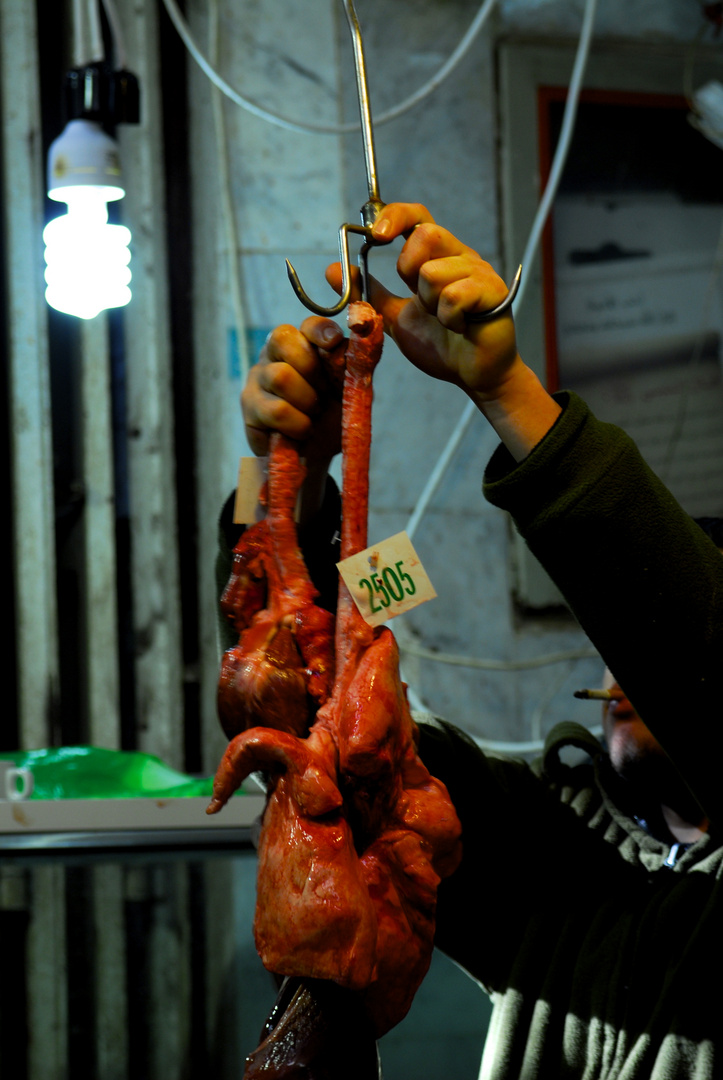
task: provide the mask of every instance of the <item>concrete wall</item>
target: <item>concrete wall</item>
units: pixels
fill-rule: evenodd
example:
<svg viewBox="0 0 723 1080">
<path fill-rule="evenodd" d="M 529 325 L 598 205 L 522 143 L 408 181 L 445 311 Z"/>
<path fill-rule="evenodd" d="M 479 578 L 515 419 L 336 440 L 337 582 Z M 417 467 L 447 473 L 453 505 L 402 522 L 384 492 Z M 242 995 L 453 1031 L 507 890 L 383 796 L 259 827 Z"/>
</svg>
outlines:
<svg viewBox="0 0 723 1080">
<path fill-rule="evenodd" d="M 197 165 L 194 178 L 198 352 L 204 363 L 204 387 L 215 385 L 200 413 L 199 473 L 206 477 L 202 548 L 213 551 L 213 504 L 234 483 L 237 454 L 244 452 L 236 402 L 241 382 L 231 343 L 235 316 L 228 276 L 229 243 L 235 249 L 245 332 L 253 359 L 266 332 L 278 322 L 299 322 L 306 315 L 288 286 L 282 259 L 289 256 L 309 293 L 323 303 L 333 300 L 322 276 L 325 265 L 336 257 L 336 231 L 342 220 L 356 221 L 366 194 L 360 137 L 293 133 L 266 122 L 223 100 L 229 170 L 226 185 L 237 235 L 230 240 L 222 215 L 223 193 L 208 80 L 194 68 L 191 85 L 191 118 Z M 501 251 L 495 47 L 499 38 L 576 39 L 583 3 L 558 0 L 504 0 L 455 72 L 426 102 L 395 121 L 375 128 L 381 198 L 424 202 L 440 221 L 501 267 L 521 254 Z M 588 646 L 578 630 L 563 619 L 521 619 L 511 603 L 508 522 L 480 497 L 481 474 L 495 442 L 483 419 L 474 420 L 418 533 L 419 552 L 439 595 L 407 618 L 407 629 L 424 647 L 485 659 L 512 661 Z M 300 121 L 332 124 L 357 118 L 351 46 L 341 3 L 330 0 L 246 0 L 219 4 L 218 68 L 235 89 L 269 108 Z M 370 538 L 378 541 L 402 528 L 466 403 L 456 391 L 419 375 L 388 343 L 378 374 L 374 424 Z M 524 672 L 483 671 L 407 659 L 404 674 L 423 703 L 484 738 L 518 741 L 535 737 L 558 718 L 593 718 L 570 698 L 572 689 L 599 677 L 597 661 L 570 661 Z M 365 42 L 372 109 L 377 116 L 428 81 L 450 54 L 478 11 L 476 0 L 359 0 L 357 7 Z M 702 24 L 698 8 L 687 0 L 629 5 L 622 2 L 599 5 L 598 36 L 607 40 L 624 38 L 651 46 L 690 39 Z M 207 4 L 191 0 L 188 16 L 201 45 L 209 48 Z M 371 254 L 372 270 L 392 287 L 396 253 L 387 248 Z M 215 738 L 216 722 L 208 703 L 208 738 Z M 206 695 L 209 702 L 214 673 L 209 670 Z"/>
<path fill-rule="evenodd" d="M 213 508 L 235 481 L 238 454 L 245 453 L 236 402 L 242 381 L 230 341 L 237 316 L 228 259 L 239 274 L 244 332 L 252 362 L 267 331 L 278 322 L 300 322 L 306 315 L 289 288 L 282 260 L 291 258 L 308 292 L 322 304 L 334 300 L 323 279 L 324 266 L 337 257 L 336 232 L 342 220 L 355 221 L 366 196 L 360 137 L 304 134 L 279 129 L 225 101 L 222 106 L 229 166 L 227 183 L 219 166 L 210 89 L 206 79 L 194 70 L 191 81 L 191 114 L 194 160 L 197 352 L 204 366 L 199 413 L 202 563 L 210 567 L 215 538 Z M 381 198 L 422 202 L 446 226 L 500 267 L 522 254 L 503 251 L 498 157 L 496 44 L 502 37 L 571 43 L 580 29 L 581 1 L 501 0 L 497 13 L 450 79 L 426 102 L 395 122 L 375 128 Z M 590 650 L 585 638 L 565 614 L 522 616 L 512 602 L 510 527 L 504 515 L 484 502 L 480 490 L 484 466 L 497 441 L 480 417 L 471 424 L 414 541 L 439 596 L 410 615 L 399 633 L 429 649 L 494 661 L 520 662 L 556 652 Z M 293 119 L 332 124 L 356 118 L 351 46 L 341 3 L 336 0 L 222 0 L 219 14 L 218 67 L 236 90 Z M 529 670 L 481 670 L 406 657 L 403 675 L 425 705 L 483 739 L 516 742 L 539 738 L 558 719 L 597 720 L 597 709 L 573 702 L 572 690 L 599 680 L 601 661 L 572 659 Z M 459 392 L 419 375 L 388 342 L 377 376 L 372 465 L 370 539 L 376 541 L 403 529 L 430 472 L 460 418 L 465 402 Z M 377 116 L 427 81 L 451 53 L 479 8 L 476 0 L 356 0 L 366 48 L 372 106 Z M 428 1071 L 476 1076 L 486 1017 L 485 997 L 443 958 L 439 957 L 409 1016 L 383 1043 L 384 1076 L 396 1080 Z M 611 1 L 600 5 L 599 34 L 610 45 L 621 38 L 652 48 L 691 39 L 700 26 L 698 5 L 687 0 Z M 371 254 L 372 271 L 394 287 L 396 254 L 387 248 Z M 203 45 L 207 28 L 207 0 L 188 0 L 189 19 Z M 209 741 L 217 737 L 212 698 L 216 671 L 210 666 L 206 687 Z M 253 971 L 257 960 L 238 932 L 238 961 Z M 231 238 L 222 213 L 224 188 L 229 194 L 237 236 Z"/>
</svg>

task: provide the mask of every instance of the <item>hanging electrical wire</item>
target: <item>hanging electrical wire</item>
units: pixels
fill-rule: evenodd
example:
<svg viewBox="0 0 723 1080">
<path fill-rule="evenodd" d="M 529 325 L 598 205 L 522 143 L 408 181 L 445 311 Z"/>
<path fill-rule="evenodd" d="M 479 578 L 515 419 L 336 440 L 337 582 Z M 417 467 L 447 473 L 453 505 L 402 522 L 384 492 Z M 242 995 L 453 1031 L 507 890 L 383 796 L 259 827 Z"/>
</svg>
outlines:
<svg viewBox="0 0 723 1080">
<path fill-rule="evenodd" d="M 122 27 L 114 0 L 102 0 L 103 9 L 105 13 L 113 43 L 114 53 L 114 65 L 116 69 L 123 70 L 127 67 L 127 57 L 123 32 Z"/>
<path fill-rule="evenodd" d="M 587 0 L 576 56 L 566 101 L 561 131 L 546 186 L 535 216 L 522 259 L 522 265 L 528 272 L 523 274 L 516 300 L 516 307 L 521 303 L 531 276 L 530 269 L 538 247 L 541 235 L 556 193 L 570 146 L 580 93 L 591 42 L 597 5 L 597 0 Z M 411 538 L 415 533 L 473 418 L 478 413 L 475 404 L 470 400 L 465 408 L 423 489 L 406 525 L 406 531 Z"/>
<path fill-rule="evenodd" d="M 578 103 L 591 42 L 598 0 L 587 0 L 578 45 L 567 96 L 560 135 L 549 176 L 529 234 L 521 264 L 528 269 L 517 295 L 516 304 L 520 304 L 530 275 L 529 271 L 557 190 L 571 143 Z M 435 652 L 417 645 L 403 629 L 399 639 L 402 652 L 439 663 L 491 671 L 519 671 L 546 666 L 564 661 L 595 658 L 598 653 L 591 649 L 576 649 L 525 660 L 501 660 L 480 658 Z M 410 538 L 414 535 L 473 418 L 477 413 L 476 405 L 470 401 L 465 408 L 427 481 L 408 521 L 405 530 Z M 538 739 L 529 745 L 539 751 L 540 744 Z M 487 744 L 488 749 L 500 749 L 501 745 Z M 417 695 L 414 700 L 424 707 Z"/>
<path fill-rule="evenodd" d="M 542 231 L 558 187 L 572 135 L 581 86 L 588 55 L 598 0 L 587 0 L 576 57 L 567 97 L 561 133 L 549 178 L 530 233 L 523 257 L 523 265 L 529 268 L 536 253 Z M 359 122 L 335 125 L 301 123 L 276 113 L 241 95 L 220 76 L 214 65 L 200 50 L 174 0 L 162 0 L 167 12 L 190 54 L 218 90 L 235 103 L 260 119 L 289 130 L 305 133 L 343 135 L 359 130 Z M 484 0 L 470 26 L 454 51 L 434 76 L 410 97 L 375 117 L 375 126 L 389 122 L 414 107 L 436 90 L 455 69 L 472 46 L 498 1 Z M 414 655 L 444 663 L 489 670 L 516 671 L 545 666 L 565 661 L 595 657 L 597 653 L 588 649 L 576 649 L 521 661 L 507 661 L 458 656 L 433 652 L 407 641 L 402 648 Z M 415 532 L 455 454 L 476 410 L 471 401 L 462 415 L 429 478 L 407 524 L 407 531 L 411 538 Z M 485 742 L 485 747 L 524 750 L 527 744 Z M 217 101 L 214 106 L 217 133 L 223 129 L 218 120 L 220 107 Z M 528 276 L 524 278 L 516 301 L 521 302 Z M 240 285 L 232 289 L 236 308 L 239 302 Z M 239 336 L 244 322 L 235 312 Z M 531 749 L 539 750 L 539 742 L 529 743 Z M 238 246 L 229 240 L 232 254 Z M 414 694 L 415 701 L 423 708 L 422 704 Z M 225 212 L 228 224 L 229 215 L 227 206 Z"/>
<path fill-rule="evenodd" d="M 72 15 L 72 48 L 73 66 L 78 68 L 95 62 L 102 61 L 105 57 L 99 10 L 97 0 L 73 0 Z"/>
<path fill-rule="evenodd" d="M 400 646 L 404 652 L 417 658 L 449 665 L 489 671 L 511 672 L 535 669 L 573 660 L 590 659 L 598 656 L 597 651 L 590 648 L 580 648 L 544 654 L 529 659 L 513 660 L 503 660 L 487 658 L 479 658 L 443 652 L 420 646 L 403 633 L 399 636 Z"/>
<path fill-rule="evenodd" d="M 544 748 L 544 739 L 535 739 L 527 741 L 511 741 L 489 740 L 475 735 L 471 735 L 472 740 L 484 751 L 488 753 L 516 756 L 514 755 L 540 754 Z M 601 738 L 603 734 L 603 727 L 599 725 L 588 729 L 592 735 Z"/>
<path fill-rule="evenodd" d="M 358 132 L 360 126 L 359 121 L 342 124 L 314 124 L 291 119 L 259 105 L 251 99 L 242 95 L 227 83 L 199 48 L 187 24 L 174 0 L 162 0 L 173 24 L 191 56 L 215 86 L 233 102 L 253 115 L 265 121 L 288 130 L 305 133 L 340 135 Z M 375 117 L 375 127 L 384 124 L 402 115 L 417 105 L 438 88 L 455 69 L 469 50 L 481 31 L 498 0 L 484 0 L 464 36 L 448 59 L 431 79 L 412 95 L 397 105 Z"/>
<path fill-rule="evenodd" d="M 249 354 L 242 294 L 240 263 L 240 246 L 232 193 L 231 172 L 228 154 L 228 144 L 223 101 L 220 91 L 215 86 L 212 90 L 212 107 L 218 168 L 218 180 L 221 197 L 221 207 L 227 246 L 227 259 L 229 279 L 229 290 L 236 336 L 236 346 L 239 362 L 241 384 L 245 385 L 249 367 Z M 216 60 L 218 48 L 218 0 L 210 0 L 208 33 L 210 55 Z"/>
</svg>

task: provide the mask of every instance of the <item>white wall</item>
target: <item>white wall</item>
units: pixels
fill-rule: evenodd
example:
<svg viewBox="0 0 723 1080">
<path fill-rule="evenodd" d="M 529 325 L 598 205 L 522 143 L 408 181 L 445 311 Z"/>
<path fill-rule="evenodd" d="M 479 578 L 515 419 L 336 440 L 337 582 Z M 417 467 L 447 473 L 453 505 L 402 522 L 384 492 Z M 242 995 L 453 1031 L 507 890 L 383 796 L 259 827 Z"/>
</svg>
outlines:
<svg viewBox="0 0 723 1080">
<path fill-rule="evenodd" d="M 360 137 L 294 134 L 272 126 L 225 101 L 231 192 L 238 235 L 244 318 L 257 339 L 276 323 L 305 317 L 287 282 L 282 258 L 291 257 L 308 292 L 321 303 L 333 299 L 323 280 L 323 267 L 336 257 L 336 231 L 342 220 L 356 221 L 366 195 Z M 440 221 L 502 268 L 496 131 L 495 44 L 499 37 L 574 38 L 580 27 L 582 0 L 501 0 L 499 9 L 451 78 L 424 104 L 393 123 L 375 128 L 381 198 L 424 202 Z M 480 493 L 483 467 L 496 442 L 481 419 L 474 421 L 418 533 L 419 552 L 439 595 L 408 618 L 408 627 L 425 647 L 482 658 L 517 661 L 561 650 L 587 648 L 583 635 L 565 620 L 519 619 L 510 600 L 508 523 L 501 513 L 484 502 Z M 227 0 L 222 4 L 219 67 L 236 89 L 292 118 L 327 123 L 356 118 L 352 54 L 341 2 L 309 0 L 302 5 L 286 0 Z M 374 423 L 370 540 L 380 540 L 403 528 L 430 471 L 466 404 L 453 388 L 433 383 L 412 369 L 388 343 L 378 372 Z M 527 740 L 560 719 L 596 720 L 588 709 L 572 701 L 571 691 L 600 677 L 598 660 L 572 661 L 525 672 L 489 672 L 408 659 L 404 675 L 430 708 L 483 737 L 506 740 Z M 358 0 L 356 6 L 364 37 L 373 112 L 378 115 L 422 85 L 449 56 L 478 9 L 477 0 Z M 197 285 L 206 298 L 199 334 L 221 344 L 234 316 L 225 294 L 226 274 L 220 261 L 223 231 L 203 240 L 199 231 L 218 228 L 213 213 L 219 199 L 208 85 L 194 74 L 192 124 L 199 151 L 194 176 L 197 242 L 214 252 L 202 265 L 215 261 L 214 305 L 208 306 L 208 274 Z M 650 47 L 692 38 L 701 24 L 699 4 L 686 0 L 626 3 L 599 4 L 598 33 L 608 41 L 623 37 Z M 223 377 L 217 391 L 229 426 L 219 453 L 217 425 L 210 434 L 215 450 L 205 458 L 218 473 L 209 490 L 220 491 L 233 485 L 240 438 L 235 401 L 240 381 Z M 371 253 L 371 266 L 390 286 L 395 280 L 394 255 L 389 249 Z M 191 22 L 204 33 L 206 2 L 191 0 Z M 225 370 L 227 358 L 210 351 L 203 360 Z M 506 252 L 507 260 L 519 259 L 521 252 Z"/>
</svg>

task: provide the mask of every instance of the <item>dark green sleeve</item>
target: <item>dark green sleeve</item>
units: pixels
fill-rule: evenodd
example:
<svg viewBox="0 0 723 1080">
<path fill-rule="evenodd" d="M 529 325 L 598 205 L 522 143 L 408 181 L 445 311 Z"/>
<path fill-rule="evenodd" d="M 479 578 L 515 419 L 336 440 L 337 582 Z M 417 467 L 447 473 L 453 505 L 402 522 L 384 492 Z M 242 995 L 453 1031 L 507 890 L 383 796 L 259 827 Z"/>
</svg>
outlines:
<svg viewBox="0 0 723 1080">
<path fill-rule="evenodd" d="M 492 457 L 485 476 L 484 493 L 490 501 L 511 513 L 519 532 L 558 585 L 580 623 L 648 725 L 670 755 L 711 819 L 720 818 L 723 788 L 718 775 L 722 746 L 723 707 L 719 690 L 723 665 L 723 556 L 642 459 L 633 441 L 616 426 L 598 421 L 576 394 L 558 395 L 565 409 L 553 429 L 519 466 L 502 447 Z"/>
<path fill-rule="evenodd" d="M 561 912 L 579 904 L 587 882 L 614 879 L 613 862 L 620 862 L 614 847 L 593 836 L 581 820 L 525 762 L 486 756 L 465 734 L 450 724 L 439 721 L 420 724 L 419 753 L 429 771 L 446 785 L 462 826 L 462 862 L 457 870 L 439 884 L 435 944 L 491 991 L 503 989 L 509 980 L 511 966 L 523 940 L 535 936 L 537 926 L 547 912 Z"/>
</svg>

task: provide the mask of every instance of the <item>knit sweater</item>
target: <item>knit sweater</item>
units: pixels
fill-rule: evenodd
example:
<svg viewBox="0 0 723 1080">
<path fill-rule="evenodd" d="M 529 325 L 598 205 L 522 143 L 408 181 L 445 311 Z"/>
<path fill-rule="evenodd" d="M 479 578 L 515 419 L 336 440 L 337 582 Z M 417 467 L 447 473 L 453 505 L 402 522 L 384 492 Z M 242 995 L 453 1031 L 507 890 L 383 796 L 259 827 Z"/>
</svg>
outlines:
<svg viewBox="0 0 723 1080">
<path fill-rule="evenodd" d="M 637 821 L 629 790 L 613 771 L 602 748 L 583 728 L 563 724 L 552 732 L 543 758 L 534 766 L 484 755 L 462 732 L 442 722 L 420 725 L 420 754 L 432 773 L 446 783 L 462 823 L 464 854 L 460 867 L 439 889 L 436 943 L 492 994 L 494 1009 L 480 1073 L 485 1080 L 525 1080 L 569 1077 L 608 1080 L 708 1080 L 723 1073 L 723 1050 L 714 1058 L 723 1016 L 717 978 L 723 959 L 723 849 L 716 838 L 722 794 L 716 776 L 720 754 L 720 705 L 715 693 L 723 641 L 723 558 L 647 467 L 624 432 L 596 420 L 578 397 L 560 394 L 563 412 L 553 429 L 525 461 L 517 465 L 502 447 L 494 455 L 485 474 L 485 497 L 511 512 L 521 533 L 561 588 L 580 622 L 711 818 L 711 832 L 685 851 L 649 834 Z M 325 510 L 303 541 L 328 605 L 332 606 L 336 497 L 331 489 Z M 564 746 L 579 746 L 589 755 L 578 764 L 566 764 Z M 226 518 L 220 568 L 227 566 L 227 544 L 233 541 Z"/>
</svg>

